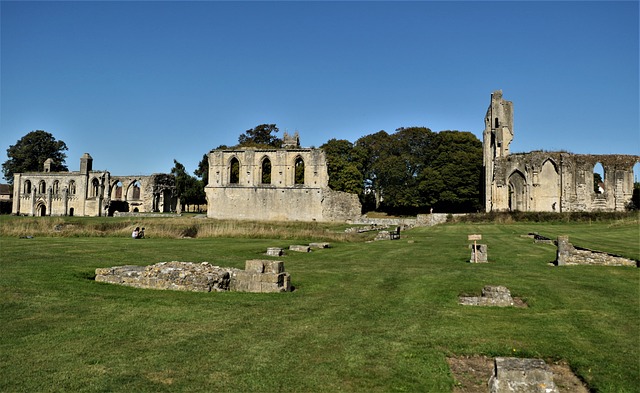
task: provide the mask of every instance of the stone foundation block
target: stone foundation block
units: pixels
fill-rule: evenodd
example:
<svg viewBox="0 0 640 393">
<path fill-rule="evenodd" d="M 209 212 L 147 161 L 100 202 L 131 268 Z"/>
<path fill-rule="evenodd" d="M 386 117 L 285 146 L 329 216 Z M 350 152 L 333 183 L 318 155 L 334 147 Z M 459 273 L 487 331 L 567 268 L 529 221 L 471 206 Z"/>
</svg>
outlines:
<svg viewBox="0 0 640 393">
<path fill-rule="evenodd" d="M 309 246 L 301 245 L 291 245 L 289 248 L 290 251 L 303 252 L 310 252 L 311 250 Z"/>
<path fill-rule="evenodd" d="M 487 244 L 470 244 L 469 246 L 471 250 L 470 263 L 487 263 L 488 261 L 487 248 Z"/>
<path fill-rule="evenodd" d="M 266 255 L 271 256 L 282 256 L 284 253 L 283 248 L 271 247 L 267 249 Z"/>
<path fill-rule="evenodd" d="M 316 242 L 308 244 L 310 245 L 308 246 L 313 249 L 321 249 L 328 248 L 330 247 L 330 243 L 324 242 Z"/>
<path fill-rule="evenodd" d="M 559 391 L 553 381 L 553 374 L 548 368 L 544 360 L 538 359 L 507 358 L 499 357 L 494 360 L 494 370 L 489 382 L 489 393 L 558 393 Z"/>
</svg>

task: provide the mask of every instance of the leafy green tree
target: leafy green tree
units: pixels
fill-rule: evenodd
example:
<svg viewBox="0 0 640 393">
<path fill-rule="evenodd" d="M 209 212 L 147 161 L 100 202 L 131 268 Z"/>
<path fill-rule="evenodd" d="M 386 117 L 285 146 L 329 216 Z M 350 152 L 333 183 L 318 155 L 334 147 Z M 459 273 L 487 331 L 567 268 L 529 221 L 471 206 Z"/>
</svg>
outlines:
<svg viewBox="0 0 640 393">
<path fill-rule="evenodd" d="M 66 156 L 64 152 L 68 149 L 64 141 L 56 140 L 52 134 L 42 130 L 37 130 L 29 133 L 24 136 L 13 145 L 9 146 L 7 153 L 8 160 L 2 164 L 2 171 L 5 179 L 11 184 L 13 183 L 13 174 L 18 173 L 43 171 L 43 167 L 44 161 L 50 158 L 53 160 L 51 170 L 56 172 L 69 170 L 65 164 Z"/>
<path fill-rule="evenodd" d="M 321 146 L 326 155 L 329 180 L 329 187 L 334 190 L 357 194 L 362 197 L 364 193 L 364 181 L 362 173 L 360 169 L 362 165 L 361 160 L 357 156 L 352 143 L 346 140 L 338 140 L 334 138 L 330 140 Z"/>
<path fill-rule="evenodd" d="M 201 179 L 201 180 L 205 186 L 208 184 L 209 164 L 208 158 L 208 154 L 205 153 L 202 158 L 198 165 L 198 168 L 194 171 L 194 175 Z"/>
<path fill-rule="evenodd" d="M 280 148 L 284 141 L 275 135 L 279 130 L 275 124 L 261 124 L 249 130 L 245 131 L 246 132 L 238 137 L 238 147 L 271 147 Z"/>
<path fill-rule="evenodd" d="M 385 177 L 382 173 L 386 170 L 386 165 L 385 161 L 392 155 L 393 149 L 392 145 L 393 141 L 390 135 L 386 131 L 382 130 L 374 134 L 367 135 L 358 139 L 355 143 L 356 154 L 360 159 L 365 186 L 365 193 L 374 196 L 375 202 L 375 209 L 379 209 L 381 201 L 384 199 L 385 185 Z"/>
<path fill-rule="evenodd" d="M 481 208 L 482 160 L 482 142 L 473 134 L 469 132 L 451 131 L 440 131 L 438 135 L 438 141 L 434 151 L 434 158 L 431 166 L 439 175 L 442 187 L 437 198 L 436 206 L 442 211 L 458 211 L 465 212 L 476 211 Z"/>
</svg>

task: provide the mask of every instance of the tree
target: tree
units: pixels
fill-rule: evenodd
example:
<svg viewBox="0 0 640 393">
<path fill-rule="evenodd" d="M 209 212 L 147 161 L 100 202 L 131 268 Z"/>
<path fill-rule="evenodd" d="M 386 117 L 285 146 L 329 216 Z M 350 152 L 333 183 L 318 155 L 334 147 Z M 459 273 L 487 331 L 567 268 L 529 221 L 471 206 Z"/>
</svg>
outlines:
<svg viewBox="0 0 640 393">
<path fill-rule="evenodd" d="M 204 153 L 202 160 L 199 162 L 198 167 L 194 172 L 194 175 L 200 178 L 205 186 L 208 184 L 208 175 L 209 169 L 208 154 Z"/>
<path fill-rule="evenodd" d="M 252 129 L 245 131 L 246 132 L 238 137 L 238 147 L 271 147 L 280 148 L 284 141 L 275 135 L 279 130 L 275 124 L 261 124 Z"/>
<path fill-rule="evenodd" d="M 40 130 L 36 130 L 27 134 L 7 149 L 7 156 L 9 159 L 2 164 L 2 171 L 5 179 L 11 184 L 13 183 L 13 173 L 36 172 L 43 171 L 43 167 L 44 161 L 50 158 L 53 162 L 51 167 L 51 171 L 59 172 L 69 170 L 65 164 L 66 156 L 64 152 L 68 149 L 64 141 L 54 139 L 53 134 Z"/>
<path fill-rule="evenodd" d="M 346 140 L 338 140 L 334 138 L 322 145 L 321 148 L 325 153 L 327 161 L 327 166 L 329 179 L 328 184 L 330 188 L 336 191 L 340 191 L 357 194 L 362 197 L 364 193 L 364 181 L 361 169 L 362 165 L 361 160 L 357 156 L 352 143 Z"/>
</svg>

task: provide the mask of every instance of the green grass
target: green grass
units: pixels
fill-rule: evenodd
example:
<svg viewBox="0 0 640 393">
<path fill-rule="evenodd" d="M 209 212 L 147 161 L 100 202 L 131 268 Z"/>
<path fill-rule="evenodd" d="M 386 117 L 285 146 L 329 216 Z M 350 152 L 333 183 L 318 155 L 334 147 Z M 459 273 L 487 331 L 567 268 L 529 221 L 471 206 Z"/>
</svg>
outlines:
<svg viewBox="0 0 640 393">
<path fill-rule="evenodd" d="M 222 266 L 243 267 L 245 259 L 260 258 L 267 247 L 319 240 L 314 238 L 293 241 L 280 239 L 217 238 L 132 240 L 126 237 L 0 237 L 0 392 L 203 391 L 263 392 L 382 392 L 399 391 L 450 392 L 454 383 L 445 359 L 452 355 L 524 356 L 566 361 L 594 392 L 639 392 L 640 370 L 640 269 L 601 267 L 554 267 L 547 264 L 555 258 L 555 246 L 535 243 L 522 235 L 533 231 L 552 238 L 563 233 L 576 245 L 640 259 L 640 229 L 637 222 L 578 223 L 457 224 L 408 230 L 400 241 L 373 242 L 333 242 L 331 248 L 306 254 L 290 253 L 282 258 L 296 291 L 287 294 L 197 293 L 145 290 L 93 282 L 94 268 L 128 264 L 146 265 L 163 261 L 205 261 Z M 469 308 L 456 304 L 460 293 L 478 293 L 485 284 L 504 285 L 528 302 L 529 308 Z M 468 233 L 481 233 L 488 248 L 490 264 L 469 265 Z"/>
</svg>

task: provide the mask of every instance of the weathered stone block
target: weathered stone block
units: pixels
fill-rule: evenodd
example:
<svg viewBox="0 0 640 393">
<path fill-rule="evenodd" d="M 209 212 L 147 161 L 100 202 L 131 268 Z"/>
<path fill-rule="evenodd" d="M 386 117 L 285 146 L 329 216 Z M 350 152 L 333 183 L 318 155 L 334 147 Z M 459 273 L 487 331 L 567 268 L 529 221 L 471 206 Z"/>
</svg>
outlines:
<svg viewBox="0 0 640 393">
<path fill-rule="evenodd" d="M 553 381 L 553 374 L 548 368 L 544 360 L 536 359 L 508 358 L 497 357 L 494 362 L 494 371 L 489 381 L 489 389 L 490 393 L 558 393 L 558 389 Z"/>
<path fill-rule="evenodd" d="M 471 254 L 470 261 L 472 263 L 488 263 L 487 244 L 470 244 L 469 246 L 471 250 Z"/>
<path fill-rule="evenodd" d="M 328 248 L 330 247 L 330 243 L 324 242 L 316 242 L 308 244 L 310 245 L 308 246 L 313 249 L 319 249 Z"/>
<path fill-rule="evenodd" d="M 303 252 L 310 252 L 311 250 L 309 246 L 299 245 L 291 245 L 289 248 L 290 251 Z"/>
<path fill-rule="evenodd" d="M 267 249 L 266 255 L 271 256 L 281 256 L 285 253 L 284 252 L 282 248 L 275 247 L 271 247 Z"/>
<path fill-rule="evenodd" d="M 503 286 L 493 286 L 487 285 L 482 290 L 482 295 L 479 297 L 459 297 L 459 303 L 463 305 L 488 306 L 506 307 L 515 305 L 509 290 Z"/>
</svg>

